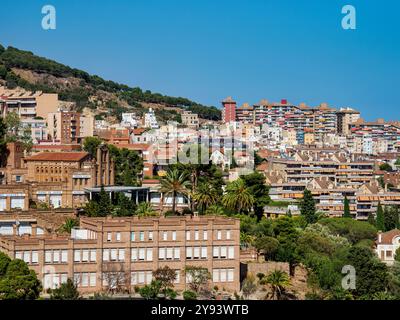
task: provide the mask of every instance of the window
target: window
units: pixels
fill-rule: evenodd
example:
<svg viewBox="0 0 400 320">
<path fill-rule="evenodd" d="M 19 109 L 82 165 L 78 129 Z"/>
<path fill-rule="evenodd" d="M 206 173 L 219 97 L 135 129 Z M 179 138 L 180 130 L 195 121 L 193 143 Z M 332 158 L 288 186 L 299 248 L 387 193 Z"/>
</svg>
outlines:
<svg viewBox="0 0 400 320">
<path fill-rule="evenodd" d="M 227 281 L 229 282 L 233 282 L 234 280 L 234 270 L 232 269 L 228 269 L 227 276 Z"/>
<path fill-rule="evenodd" d="M 165 248 L 159 248 L 159 258 L 160 260 L 164 260 L 165 258 Z"/>
<path fill-rule="evenodd" d="M 82 253 L 82 262 L 87 262 L 89 259 L 89 250 L 83 250 Z"/>
<path fill-rule="evenodd" d="M 173 248 L 167 248 L 167 257 L 166 255 L 167 260 L 172 260 L 173 258 Z"/>
<path fill-rule="evenodd" d="M 110 260 L 112 261 L 116 261 L 118 259 L 117 256 L 117 249 L 111 249 L 111 256 Z"/>
<path fill-rule="evenodd" d="M 121 234 L 122 233 L 118 232 L 116 234 L 116 241 L 121 241 Z"/>
<path fill-rule="evenodd" d="M 213 269 L 213 278 L 212 276 L 213 280 L 211 281 L 215 282 L 219 282 L 219 269 Z"/>
<path fill-rule="evenodd" d="M 179 284 L 180 282 L 180 270 L 175 270 L 175 278 L 174 282 L 175 284 Z"/>
<path fill-rule="evenodd" d="M 218 246 L 214 246 L 213 249 L 213 258 L 219 258 L 219 248 Z"/>
<path fill-rule="evenodd" d="M 107 249 L 103 249 L 103 261 L 109 261 L 109 251 L 111 250 Z"/>
<path fill-rule="evenodd" d="M 96 251 L 97 250 L 94 249 L 90 250 L 90 260 L 91 262 L 95 262 L 96 260 Z"/>
<path fill-rule="evenodd" d="M 229 246 L 228 249 L 228 259 L 234 259 L 234 248 L 233 246 Z"/>
<path fill-rule="evenodd" d="M 81 254 L 80 250 L 74 250 L 74 262 L 80 262 L 81 260 Z"/>
<path fill-rule="evenodd" d="M 391 250 L 387 250 L 386 253 L 386 257 L 392 257 L 392 251 Z"/>
<path fill-rule="evenodd" d="M 172 240 L 175 241 L 176 241 L 176 231 L 173 231 L 172 234 Z"/>
<path fill-rule="evenodd" d="M 217 240 L 221 240 L 222 238 L 222 233 L 219 229 L 217 232 Z"/>
<path fill-rule="evenodd" d="M 144 232 L 142 231 L 140 231 L 139 235 L 139 239 L 140 241 L 144 241 Z"/>
<path fill-rule="evenodd" d="M 199 247 L 194 247 L 194 251 L 193 249 L 194 252 L 193 257 L 194 255 L 194 259 L 200 259 L 200 252 L 201 248 Z"/>
<path fill-rule="evenodd" d="M 167 241 L 167 237 L 168 235 L 166 231 L 164 231 L 163 234 L 163 241 Z"/>
<path fill-rule="evenodd" d="M 180 258 L 180 249 L 178 248 L 174 248 L 174 258 L 175 260 L 179 260 Z"/>
<path fill-rule="evenodd" d="M 148 236 L 149 241 L 152 241 L 153 239 L 153 232 L 151 231 L 149 231 Z"/>
<path fill-rule="evenodd" d="M 132 285 L 143 284 L 149 284 L 152 280 L 152 271 L 136 271 L 131 273 L 131 283 Z"/>
<path fill-rule="evenodd" d="M 81 286 L 83 287 L 87 287 L 89 283 L 89 277 L 88 273 L 82 273 L 82 277 Z"/>
<path fill-rule="evenodd" d="M 135 232 L 131 232 L 131 241 L 135 241 Z"/>
<path fill-rule="evenodd" d="M 15 259 L 21 259 L 22 261 L 22 253 L 23 252 L 19 251 L 15 253 Z"/>
<path fill-rule="evenodd" d="M 107 241 L 110 242 L 112 241 L 112 234 L 113 233 L 109 232 L 107 234 Z"/>
<path fill-rule="evenodd" d="M 186 240 L 190 240 L 190 231 L 186 231 Z"/>
<path fill-rule="evenodd" d="M 30 262 L 34 263 L 38 263 L 38 252 L 36 251 L 32 251 L 32 261 Z"/>
<path fill-rule="evenodd" d="M 61 253 L 61 262 L 63 263 L 67 263 L 68 259 L 68 251 L 66 250 L 62 250 Z"/>
<path fill-rule="evenodd" d="M 139 248 L 139 259 L 140 261 L 144 261 L 145 259 L 145 249 L 143 248 Z"/>
<path fill-rule="evenodd" d="M 187 247 L 186 250 L 186 259 L 192 259 L 192 247 Z"/>
<path fill-rule="evenodd" d="M 53 262 L 58 263 L 60 259 L 59 252 L 58 250 L 54 251 L 53 252 Z"/>
<path fill-rule="evenodd" d="M 223 246 L 221 246 L 220 249 L 220 258 L 226 258 L 227 256 L 227 247 Z"/>
<path fill-rule="evenodd" d="M 207 247 L 201 247 L 201 258 L 203 259 L 207 259 Z"/>
<path fill-rule="evenodd" d="M 95 287 L 96 285 L 96 273 L 90 273 L 89 285 L 92 287 Z"/>
<path fill-rule="evenodd" d="M 133 261 L 137 261 L 137 250 L 138 249 L 134 248 L 132 249 L 131 250 L 131 260 Z"/>
<path fill-rule="evenodd" d="M 152 261 L 153 259 L 153 252 L 152 248 L 147 248 L 146 251 L 146 261 Z"/>
<path fill-rule="evenodd" d="M 48 250 L 46 251 L 45 252 L 45 262 L 47 263 L 51 263 L 52 261 L 52 252 Z"/>
<path fill-rule="evenodd" d="M 232 231 L 228 230 L 226 232 L 226 239 L 229 240 L 231 239 L 231 232 Z"/>
<path fill-rule="evenodd" d="M 119 249 L 118 252 L 118 257 L 119 261 L 124 261 L 125 259 L 125 249 Z"/>
<path fill-rule="evenodd" d="M 203 233 L 203 240 L 207 240 L 208 239 L 208 235 L 207 230 L 204 230 Z"/>
<path fill-rule="evenodd" d="M 195 230 L 194 235 L 194 240 L 199 240 L 199 231 L 197 230 Z"/>
<path fill-rule="evenodd" d="M 30 251 L 24 251 L 23 255 L 23 259 L 25 261 L 23 262 L 30 263 Z"/>
</svg>

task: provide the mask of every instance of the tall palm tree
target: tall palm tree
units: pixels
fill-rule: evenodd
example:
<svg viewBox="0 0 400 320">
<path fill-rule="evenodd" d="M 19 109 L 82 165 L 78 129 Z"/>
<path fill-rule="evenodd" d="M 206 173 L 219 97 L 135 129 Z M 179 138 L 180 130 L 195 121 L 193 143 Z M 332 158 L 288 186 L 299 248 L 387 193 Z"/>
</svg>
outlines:
<svg viewBox="0 0 400 320">
<path fill-rule="evenodd" d="M 271 299 L 281 300 L 282 296 L 285 291 L 286 288 L 290 285 L 290 281 L 289 277 L 286 272 L 279 270 L 277 270 L 272 272 L 267 276 L 266 281 L 270 286 L 271 288 L 271 294 L 266 296 L 273 298 Z"/>
<path fill-rule="evenodd" d="M 245 248 L 247 248 L 253 245 L 255 241 L 255 237 L 246 233 L 242 232 L 240 232 L 240 245 Z"/>
<path fill-rule="evenodd" d="M 235 209 L 240 212 L 244 210 L 250 210 L 252 207 L 255 200 L 249 189 L 246 186 L 243 180 L 240 178 L 228 184 L 226 188 L 226 193 L 223 197 L 222 202 L 227 208 L 231 209 Z"/>
<path fill-rule="evenodd" d="M 79 225 L 79 220 L 77 219 L 71 218 L 67 218 L 64 223 L 64 224 L 60 226 L 59 231 L 61 232 L 68 233 L 70 234 L 73 228 Z"/>
<path fill-rule="evenodd" d="M 201 212 L 204 212 L 208 207 L 217 203 L 218 201 L 219 196 L 215 189 L 214 189 L 212 185 L 204 183 L 203 183 L 198 186 L 198 187 L 196 191 L 192 194 L 192 198 L 197 204 L 197 205 Z"/>
<path fill-rule="evenodd" d="M 157 213 L 152 207 L 151 203 L 145 202 L 141 202 L 138 206 L 136 210 L 135 209 L 135 214 L 137 214 L 139 216 L 153 216 L 157 215 Z"/>
<path fill-rule="evenodd" d="M 177 169 L 173 169 L 168 171 L 164 178 L 161 181 L 161 187 L 160 191 L 162 195 L 172 195 L 172 211 L 175 212 L 176 210 L 176 198 L 178 194 L 186 195 L 189 193 L 190 183 L 187 174 L 180 172 Z"/>
</svg>

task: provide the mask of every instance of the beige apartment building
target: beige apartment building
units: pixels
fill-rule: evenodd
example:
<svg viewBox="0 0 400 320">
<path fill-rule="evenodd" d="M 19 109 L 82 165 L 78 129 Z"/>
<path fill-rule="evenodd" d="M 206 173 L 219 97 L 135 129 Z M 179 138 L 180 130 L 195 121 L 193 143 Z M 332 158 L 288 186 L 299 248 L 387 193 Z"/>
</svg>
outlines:
<svg viewBox="0 0 400 320">
<path fill-rule="evenodd" d="M 350 108 L 341 108 L 340 110 L 336 112 L 337 118 L 337 133 L 343 135 L 348 135 L 351 133 L 350 129 L 350 125 L 355 123 L 360 117 L 360 112 Z"/>
<path fill-rule="evenodd" d="M 192 128 L 198 128 L 199 124 L 199 122 L 198 115 L 193 113 L 190 111 L 185 111 L 181 114 L 182 124 Z"/>
<path fill-rule="evenodd" d="M 183 270 L 188 266 L 195 266 L 207 268 L 211 275 L 210 285 L 232 291 L 240 291 L 240 220 L 232 218 L 208 216 L 174 216 L 172 217 L 161 217 L 93 218 L 81 218 L 79 229 L 73 229 L 71 236 L 39 235 L 34 233 L 20 236 L 10 235 L 0 236 L 0 249 L 11 257 L 24 260 L 43 283 L 44 290 L 58 286 L 69 278 L 73 278 L 82 293 L 92 293 L 107 290 L 117 290 L 132 291 L 133 287 L 149 284 L 152 279 L 152 272 L 158 268 L 167 266 L 176 271 L 176 278 L 174 286 L 176 290 L 185 290 L 190 279 Z"/>
<path fill-rule="evenodd" d="M 44 93 L 40 91 L 32 92 L 21 89 L 8 89 L 3 86 L 0 86 L 0 96 L 4 102 L 0 106 L 0 116 L 4 117 L 8 112 L 14 112 L 18 114 L 21 120 L 29 118 L 41 117 L 46 120 L 48 113 L 56 112 L 59 105 L 58 94 L 52 93 Z"/>
<path fill-rule="evenodd" d="M 59 111 L 47 114 L 47 122 L 49 139 L 55 141 L 60 141 L 61 144 L 75 143 L 80 142 L 81 139 L 85 137 L 93 136 L 94 132 L 94 117 L 89 115 L 85 116 L 80 113 L 73 111 Z"/>
</svg>

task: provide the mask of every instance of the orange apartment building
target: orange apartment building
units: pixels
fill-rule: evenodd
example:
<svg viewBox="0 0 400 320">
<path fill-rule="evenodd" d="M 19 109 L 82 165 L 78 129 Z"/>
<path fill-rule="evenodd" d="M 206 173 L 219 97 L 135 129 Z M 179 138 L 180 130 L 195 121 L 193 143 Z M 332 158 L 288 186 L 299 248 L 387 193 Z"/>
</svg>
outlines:
<svg viewBox="0 0 400 320">
<path fill-rule="evenodd" d="M 185 276 L 184 270 L 186 266 L 200 266 L 208 269 L 211 275 L 210 286 L 217 286 L 233 292 L 240 290 L 240 220 L 234 218 L 207 216 L 171 216 L 173 217 L 81 218 L 79 229 L 73 229 L 71 236 L 59 236 L 28 234 L 20 236 L 8 235 L 0 236 L 0 249 L 11 257 L 24 260 L 31 269 L 35 271 L 43 284 L 44 290 L 55 287 L 69 278 L 73 278 L 82 293 L 91 293 L 123 287 L 127 291 L 131 291 L 134 287 L 149 284 L 152 279 L 152 272 L 158 268 L 167 266 L 176 271 L 175 290 L 185 290 L 190 279 Z"/>
</svg>

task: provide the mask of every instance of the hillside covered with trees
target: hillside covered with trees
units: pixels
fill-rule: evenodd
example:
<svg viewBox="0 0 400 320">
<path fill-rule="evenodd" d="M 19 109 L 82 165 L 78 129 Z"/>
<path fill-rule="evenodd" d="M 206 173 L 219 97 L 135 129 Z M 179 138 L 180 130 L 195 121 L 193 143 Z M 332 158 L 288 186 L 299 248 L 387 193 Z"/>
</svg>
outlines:
<svg viewBox="0 0 400 320">
<path fill-rule="evenodd" d="M 190 110 L 198 114 L 203 119 L 217 120 L 221 119 L 221 111 L 214 107 L 205 106 L 185 98 L 168 96 L 142 89 L 138 87 L 133 88 L 116 82 L 104 79 L 96 75 L 91 75 L 84 71 L 64 65 L 55 61 L 40 57 L 28 51 L 24 51 L 10 46 L 5 49 L 0 43 L 0 80 L 9 88 L 21 87 L 28 90 L 40 90 L 46 92 L 58 93 L 61 100 L 75 102 L 78 108 L 88 107 L 94 109 L 100 106 L 108 109 L 111 113 L 119 114 L 128 110 L 142 113 L 147 104 L 156 104 L 161 107 L 155 110 L 160 113 L 161 117 L 167 119 L 177 119 L 177 108 Z"/>
</svg>

